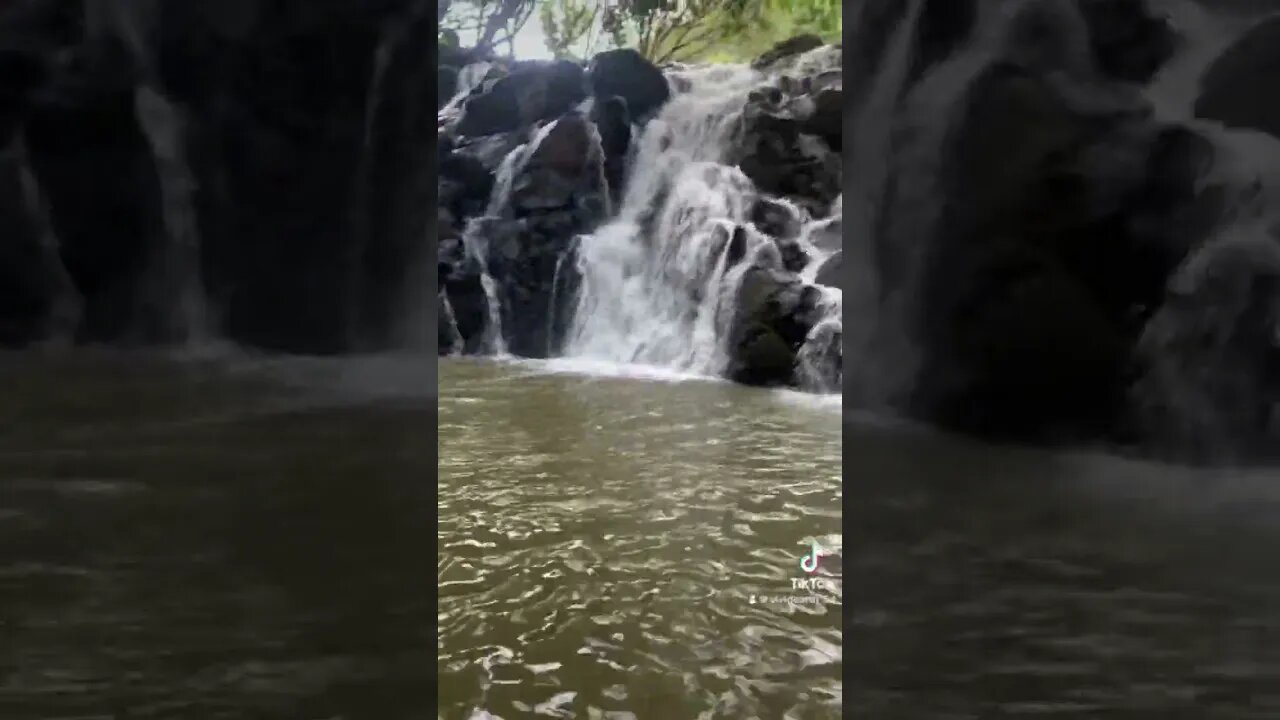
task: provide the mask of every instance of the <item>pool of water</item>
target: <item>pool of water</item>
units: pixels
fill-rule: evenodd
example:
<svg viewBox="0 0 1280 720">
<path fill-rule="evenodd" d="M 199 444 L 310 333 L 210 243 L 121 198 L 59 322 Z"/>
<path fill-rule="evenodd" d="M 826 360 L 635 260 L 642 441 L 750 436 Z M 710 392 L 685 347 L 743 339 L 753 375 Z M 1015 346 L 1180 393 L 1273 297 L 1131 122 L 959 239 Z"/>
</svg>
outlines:
<svg viewBox="0 0 1280 720">
<path fill-rule="evenodd" d="M 201 358 L 80 351 L 69 354 L 0 354 L 5 393 L 0 408 L 0 718 L 424 718 L 632 718 L 1180 718 L 1280 718 L 1280 578 L 1273 555 L 1280 533 L 1280 473 L 1273 469 L 1189 469 L 1091 453 L 991 447 L 898 423 L 841 416 L 835 399 L 751 389 L 644 368 L 563 362 L 441 361 L 409 356 L 314 360 L 219 354 Z M 816 542 L 825 552 L 813 577 L 799 566 Z"/>
<path fill-rule="evenodd" d="M 445 362 L 440 368 L 439 643 L 441 714 L 446 717 L 715 718 L 841 718 L 842 691 L 840 415 L 838 405 L 640 368 L 557 363 Z M 798 565 L 816 541 L 827 553 L 811 576 Z"/>
<path fill-rule="evenodd" d="M 4 391 L 0 409 L 0 717 L 15 720 L 62 718 L 424 718 L 433 710 L 434 608 L 429 562 L 435 513 L 434 400 L 424 386 L 413 394 L 413 362 L 383 360 L 345 364 L 255 360 L 181 361 L 146 355 L 89 352 L 70 355 L 0 355 Z M 395 376 L 398 369 L 405 393 L 356 392 L 362 378 Z"/>
</svg>

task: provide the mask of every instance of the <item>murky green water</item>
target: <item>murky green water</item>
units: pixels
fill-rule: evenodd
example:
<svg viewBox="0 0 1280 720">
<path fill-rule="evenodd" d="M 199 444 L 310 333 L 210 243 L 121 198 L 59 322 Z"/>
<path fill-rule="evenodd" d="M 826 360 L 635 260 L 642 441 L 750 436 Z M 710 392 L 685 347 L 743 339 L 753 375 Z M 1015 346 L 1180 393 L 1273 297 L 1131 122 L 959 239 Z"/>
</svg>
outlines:
<svg viewBox="0 0 1280 720">
<path fill-rule="evenodd" d="M 403 390 L 413 389 L 411 363 L 391 361 L 342 366 L 247 361 L 175 364 L 155 357 L 86 353 L 69 357 L 0 354 L 0 719 L 58 718 L 390 718 L 430 718 L 434 628 L 430 560 L 435 468 L 434 401 L 427 393 L 355 393 L 364 377 L 400 377 Z"/>
<path fill-rule="evenodd" d="M 152 356 L 78 352 L 70 356 L 0 355 L 0 718 L 329 718 L 383 720 L 442 718 L 874 718 L 878 720 L 1009 717 L 1251 719 L 1280 718 L 1280 580 L 1274 550 L 1280 540 L 1280 473 L 1275 468 L 1191 470 L 1087 454 L 992 448 L 903 427 L 851 423 L 812 399 L 712 383 L 567 374 L 536 365 L 446 361 L 441 370 L 437 446 L 435 379 L 423 357 L 313 361 L 245 358 L 175 362 Z M 800 557 L 814 538 L 840 553 L 824 559 L 819 574 L 830 587 L 793 590 Z M 841 500 L 848 495 L 848 533 L 841 536 Z"/>
<path fill-rule="evenodd" d="M 803 399 L 706 381 L 677 382 L 551 374 L 529 367 L 448 361 L 440 375 L 439 642 L 441 713 L 443 717 L 710 718 L 837 718 L 842 710 L 840 556 L 825 557 L 817 575 L 830 583 L 817 590 L 794 590 L 790 579 L 806 576 L 798 564 L 814 538 L 838 550 L 841 530 L 840 414 Z M 776 602 L 776 594 L 796 597 L 793 603 Z"/>
<path fill-rule="evenodd" d="M 845 705 L 859 716 L 884 720 L 1014 718 L 1260 720 L 1280 719 L 1280 578 L 1275 551 L 1280 538 L 1280 469 L 1197 469 L 1123 460 L 1102 454 L 995 448 L 912 430 L 878 428 L 851 425 L 844 436 L 849 510 L 845 572 L 852 585 L 846 600 L 849 677 Z"/>
</svg>

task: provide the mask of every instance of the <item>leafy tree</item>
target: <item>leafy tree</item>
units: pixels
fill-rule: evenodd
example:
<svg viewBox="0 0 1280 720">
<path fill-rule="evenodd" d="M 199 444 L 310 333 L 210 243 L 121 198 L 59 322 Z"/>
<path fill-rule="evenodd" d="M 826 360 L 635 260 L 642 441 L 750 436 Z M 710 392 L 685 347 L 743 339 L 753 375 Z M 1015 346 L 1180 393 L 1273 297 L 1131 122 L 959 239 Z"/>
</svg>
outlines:
<svg viewBox="0 0 1280 720">
<path fill-rule="evenodd" d="M 719 44 L 700 58 L 705 61 L 718 62 L 738 62 L 757 57 L 780 41 L 802 34 L 814 34 L 831 43 L 840 41 L 842 33 L 842 8 L 839 0 L 761 0 L 756 7 L 745 31 L 726 42 Z"/>
<path fill-rule="evenodd" d="M 602 4 L 590 0 L 545 0 L 539 11 L 540 21 L 547 47 L 558 58 L 575 57 L 575 49 L 580 50 L 583 57 L 594 53 L 599 45 L 608 40 L 603 35 L 601 24 Z"/>
<path fill-rule="evenodd" d="M 452 31 L 456 37 L 470 37 L 475 39 L 473 47 L 485 51 L 495 50 L 499 45 L 506 44 L 509 56 L 513 52 L 514 38 L 530 18 L 538 5 L 537 0 L 438 0 L 438 15 L 442 39 L 446 31 Z"/>
<path fill-rule="evenodd" d="M 605 7 L 602 24 L 616 46 L 631 46 L 655 64 L 697 59 L 732 37 L 748 30 L 761 0 L 620 0 Z"/>
<path fill-rule="evenodd" d="M 557 57 L 586 57 L 601 50 L 617 47 L 632 47 L 656 64 L 677 61 L 742 61 L 760 54 L 778 41 L 803 33 L 815 33 L 829 42 L 838 41 L 842 30 L 842 8 L 840 0 L 454 0 L 439 0 L 442 28 L 451 28 L 463 37 L 474 37 L 478 46 L 489 50 L 505 42 L 507 46 L 535 11 L 538 15 L 547 47 Z"/>
</svg>

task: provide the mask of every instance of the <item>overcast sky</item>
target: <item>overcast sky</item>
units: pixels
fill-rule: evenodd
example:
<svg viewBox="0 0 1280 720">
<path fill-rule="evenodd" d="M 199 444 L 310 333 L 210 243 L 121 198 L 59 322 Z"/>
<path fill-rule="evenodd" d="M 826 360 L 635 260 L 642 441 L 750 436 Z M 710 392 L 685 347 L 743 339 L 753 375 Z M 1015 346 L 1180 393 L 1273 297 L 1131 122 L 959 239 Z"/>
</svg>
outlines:
<svg viewBox="0 0 1280 720">
<path fill-rule="evenodd" d="M 524 26 L 516 36 L 514 47 L 515 58 L 522 60 L 529 59 L 551 59 L 552 55 L 546 46 L 540 20 L 534 15 Z"/>
<path fill-rule="evenodd" d="M 535 13 L 526 23 L 516 36 L 514 44 L 514 53 L 517 60 L 540 59 L 552 59 L 551 54 L 545 43 L 540 20 Z M 463 46 L 469 46 L 475 42 L 475 32 L 459 32 L 459 39 Z M 499 50 L 505 51 L 505 46 Z"/>
</svg>

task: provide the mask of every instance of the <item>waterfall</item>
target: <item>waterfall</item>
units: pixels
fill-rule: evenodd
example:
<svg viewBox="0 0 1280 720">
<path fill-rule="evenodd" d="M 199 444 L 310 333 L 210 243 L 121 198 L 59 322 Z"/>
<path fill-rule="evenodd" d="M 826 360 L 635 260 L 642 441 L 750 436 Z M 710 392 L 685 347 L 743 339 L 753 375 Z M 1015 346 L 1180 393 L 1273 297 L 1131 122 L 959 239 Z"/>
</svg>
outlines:
<svg viewBox="0 0 1280 720">
<path fill-rule="evenodd" d="M 527 213 L 511 206 L 539 140 L 461 138 L 458 147 L 496 174 L 482 232 L 472 217 L 464 234 L 469 255 L 481 261 L 492 326 L 536 324 L 559 354 L 593 364 L 650 366 L 762 385 L 786 385 L 816 392 L 852 392 L 852 404 L 876 412 L 903 414 L 976 433 L 1165 442 L 1197 435 L 1213 446 L 1254 426 L 1280 433 L 1280 308 L 1280 138 L 1195 117 L 1207 97 L 1202 76 L 1257 20 L 1195 0 L 972 0 L 961 7 L 931 0 L 861 5 L 850 19 L 859 44 L 847 77 L 833 65 L 840 47 L 824 47 L 770 64 L 667 67 L 670 96 L 655 114 L 633 119 L 629 143 L 613 150 L 624 177 L 614 213 L 597 225 L 536 236 L 541 248 L 534 285 L 512 283 L 511 263 L 525 261 Z M 1246 54 L 1247 71 L 1228 63 L 1220 101 L 1251 123 L 1244 99 L 1266 62 Z M 457 113 L 484 83 L 488 67 L 466 67 L 442 117 Z M 830 88 L 847 108 L 843 133 L 832 117 Z M 827 172 L 831 150 L 848 150 L 847 170 Z M 555 192 L 538 210 L 565 213 Z M 527 298 L 551 296 L 548 315 Z M 479 302 L 470 302 L 470 327 L 478 328 Z M 843 314 L 846 293 L 851 304 L 847 338 Z"/>
<path fill-rule="evenodd" d="M 68 271 L 61 254 L 60 242 L 54 230 L 45 197 L 38 180 L 31 169 L 25 139 L 20 131 L 13 141 L 12 148 L 15 155 L 13 159 L 17 166 L 23 203 L 36 232 L 36 242 L 40 259 L 39 266 L 47 278 L 54 295 L 45 328 L 45 333 L 50 343 L 56 345 L 65 345 L 74 342 L 76 332 L 82 316 L 84 301 Z"/>
<path fill-rule="evenodd" d="M 1141 413 L 1169 442 L 1201 454 L 1221 457 L 1250 442 L 1269 445 L 1280 432 L 1280 388 L 1261 386 L 1273 372 L 1280 343 L 1280 138 L 1258 131 L 1226 128 L 1219 122 L 1195 118 L 1194 106 L 1202 79 L 1212 63 L 1252 25 L 1249 17 L 1211 14 L 1191 0 L 1159 0 L 1186 41 L 1183 50 L 1145 90 L 1159 117 L 1194 129 L 1213 145 L 1213 162 L 1200 185 L 1222 191 L 1226 212 L 1209 238 L 1192 250 L 1169 282 L 1168 300 L 1144 328 L 1137 352 L 1151 369 L 1133 391 Z"/>
<path fill-rule="evenodd" d="M 438 124 L 442 125 L 447 122 L 455 119 L 460 115 L 463 105 L 467 99 L 484 81 L 489 75 L 492 65 L 488 62 L 477 62 L 465 66 L 459 71 L 457 86 L 455 93 L 438 112 Z"/>
<path fill-rule="evenodd" d="M 157 252 L 158 264 L 156 282 L 160 289 L 150 300 L 166 309 L 160 311 L 166 337 L 190 344 L 209 339 L 209 331 L 205 296 L 200 268 L 200 239 L 193 202 L 195 180 L 186 160 L 184 142 L 185 120 L 179 110 L 153 89 L 143 86 L 135 91 L 135 107 L 139 124 L 152 150 L 160 183 L 165 242 Z"/>
<path fill-rule="evenodd" d="M 643 129 L 631 157 L 625 193 L 616 218 L 580 240 L 576 260 L 581 286 L 563 355 L 571 357 L 655 366 L 713 376 L 724 374 L 729 361 L 727 339 L 743 274 L 759 259 L 779 253 L 773 241 L 749 222 L 751 207 L 762 195 L 740 168 L 728 164 L 742 128 L 742 116 L 750 92 L 771 79 L 763 73 L 736 65 L 675 70 L 677 93 Z M 826 309 L 838 319 L 838 302 Z"/>
</svg>

